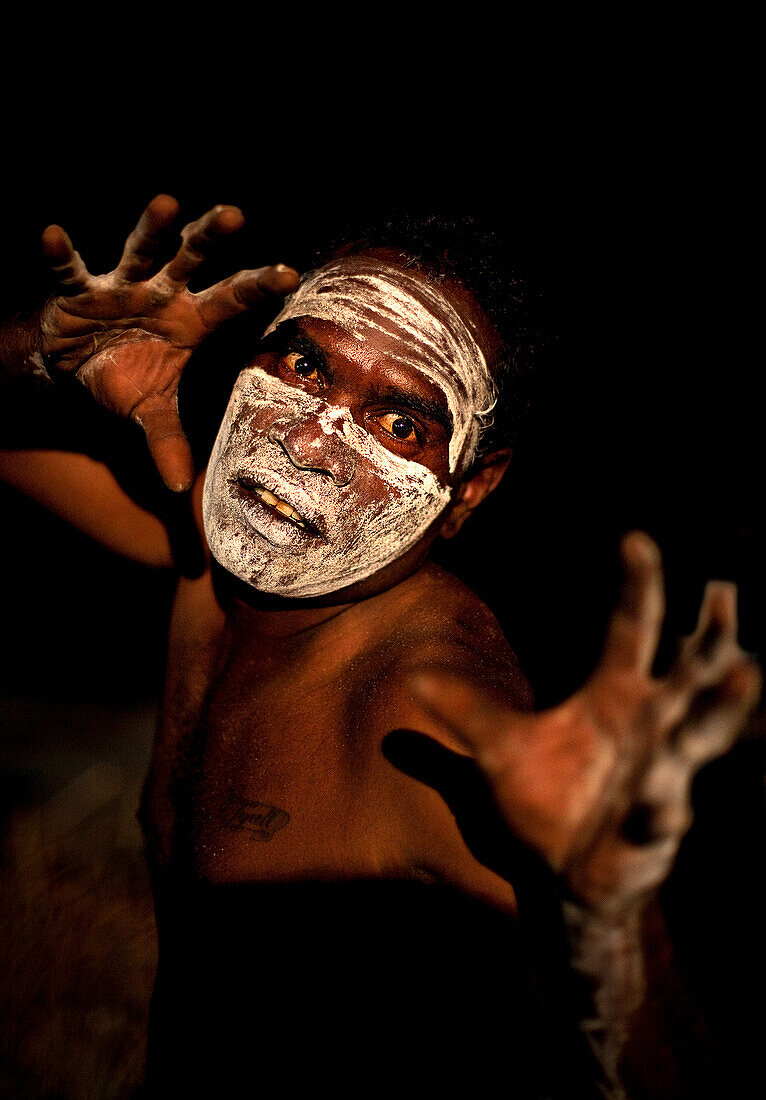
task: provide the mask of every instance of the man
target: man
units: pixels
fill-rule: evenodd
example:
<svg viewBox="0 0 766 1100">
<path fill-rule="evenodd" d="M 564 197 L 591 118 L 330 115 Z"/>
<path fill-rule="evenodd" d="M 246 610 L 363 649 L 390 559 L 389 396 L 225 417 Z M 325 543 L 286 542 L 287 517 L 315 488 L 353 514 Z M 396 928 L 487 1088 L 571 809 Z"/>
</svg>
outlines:
<svg viewBox="0 0 766 1100">
<path fill-rule="evenodd" d="M 241 227 L 239 210 L 220 206 L 185 228 L 181 247 L 167 261 L 167 236 L 178 214 L 176 201 L 160 195 L 147 208 L 113 273 L 92 277 L 58 226 L 42 239 L 61 291 L 27 324 L 6 331 L 4 360 L 11 371 L 74 372 L 102 405 L 139 423 L 168 489 L 189 495 L 210 555 L 204 571 L 180 577 L 172 621 L 164 708 L 142 811 L 157 902 L 160 964 L 154 1003 L 147 1088 L 159 1092 L 328 1084 L 345 1095 L 398 1086 L 574 1096 L 596 1088 L 619 1095 L 619 1061 L 628 1027 L 642 999 L 640 933 L 643 911 L 669 868 L 688 822 L 689 782 L 700 764 L 726 750 L 756 699 L 759 676 L 736 645 L 735 594 L 730 585 L 709 585 L 697 627 L 667 677 L 650 676 L 663 613 L 658 551 L 639 533 L 623 542 L 625 583 L 599 665 L 581 692 L 549 712 L 532 714 L 530 690 L 490 611 L 468 590 L 428 560 L 435 538 L 452 536 L 498 484 L 511 457 L 502 432 L 521 356 L 519 292 L 480 296 L 435 225 L 422 227 L 418 252 L 411 228 L 345 243 L 302 279 L 284 266 L 241 272 L 195 295 L 186 288 L 214 240 Z M 105 543 L 150 565 L 173 565 L 175 551 L 165 523 L 127 496 L 106 466 L 82 455 L 14 451 L 3 457 L 3 475 Z M 177 411 L 177 386 L 192 352 L 212 330 L 270 295 L 291 295 L 238 377 L 205 475 L 196 479 Z"/>
</svg>

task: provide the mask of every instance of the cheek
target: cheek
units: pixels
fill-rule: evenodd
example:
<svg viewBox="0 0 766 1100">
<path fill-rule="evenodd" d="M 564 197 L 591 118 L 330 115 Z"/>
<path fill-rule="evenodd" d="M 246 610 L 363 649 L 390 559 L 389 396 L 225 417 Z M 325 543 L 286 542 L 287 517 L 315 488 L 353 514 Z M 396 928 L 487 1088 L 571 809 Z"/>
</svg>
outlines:
<svg viewBox="0 0 766 1100">
<path fill-rule="evenodd" d="M 356 506 L 368 508 L 373 507 L 377 510 L 395 504 L 396 495 L 393 490 L 390 481 L 386 479 L 385 474 L 377 465 L 370 462 L 367 458 L 356 455 L 356 468 L 354 477 L 346 492 Z"/>
<path fill-rule="evenodd" d="M 226 449 L 235 450 L 239 454 L 247 454 L 259 444 L 267 434 L 278 415 L 277 410 L 243 400 L 232 422 Z"/>
<path fill-rule="evenodd" d="M 441 486 L 447 486 L 453 489 L 456 479 L 456 473 L 450 469 L 450 463 L 447 443 L 437 449 L 430 450 L 424 462 L 433 473 L 436 479 Z"/>
<path fill-rule="evenodd" d="M 432 475 L 424 470 L 409 472 L 392 462 L 388 463 L 384 457 L 358 456 L 355 478 L 349 488 L 348 504 L 351 511 L 350 519 L 365 512 L 365 522 L 377 520 L 391 524 L 402 534 L 411 528 L 420 527 L 426 517 L 434 518 L 450 495 L 449 489 L 438 485 Z"/>
</svg>

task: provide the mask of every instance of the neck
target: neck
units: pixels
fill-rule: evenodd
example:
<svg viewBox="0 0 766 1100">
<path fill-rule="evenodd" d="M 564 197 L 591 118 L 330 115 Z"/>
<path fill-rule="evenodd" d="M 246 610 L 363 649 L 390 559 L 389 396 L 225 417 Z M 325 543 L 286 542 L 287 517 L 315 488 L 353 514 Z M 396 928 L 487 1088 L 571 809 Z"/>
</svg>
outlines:
<svg viewBox="0 0 766 1100">
<path fill-rule="evenodd" d="M 384 596 L 393 589 L 401 589 L 414 579 L 421 570 L 423 563 L 414 571 L 380 588 L 358 591 L 356 587 L 309 599 L 294 599 L 266 594 L 252 588 L 224 570 L 214 562 L 213 578 L 217 597 L 234 629 L 265 637 L 288 638 L 317 628 L 360 606 L 374 603 L 377 597 Z"/>
<path fill-rule="evenodd" d="M 289 637 L 315 628 L 337 617 L 352 608 L 359 600 L 343 599 L 340 593 L 314 599 L 291 599 L 259 592 L 233 576 L 214 563 L 213 577 L 217 596 L 235 630 L 240 629 L 266 637 Z"/>
</svg>

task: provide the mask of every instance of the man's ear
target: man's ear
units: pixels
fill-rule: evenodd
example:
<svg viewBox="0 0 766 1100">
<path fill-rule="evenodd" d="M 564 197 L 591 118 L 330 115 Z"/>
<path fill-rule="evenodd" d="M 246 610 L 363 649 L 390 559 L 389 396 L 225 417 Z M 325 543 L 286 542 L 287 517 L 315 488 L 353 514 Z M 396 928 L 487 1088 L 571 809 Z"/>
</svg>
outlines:
<svg viewBox="0 0 766 1100">
<path fill-rule="evenodd" d="M 499 484 L 511 460 L 512 454 L 511 449 L 502 449 L 477 459 L 470 472 L 457 491 L 451 508 L 440 531 L 440 535 L 445 538 L 454 537 L 470 514 Z"/>
</svg>

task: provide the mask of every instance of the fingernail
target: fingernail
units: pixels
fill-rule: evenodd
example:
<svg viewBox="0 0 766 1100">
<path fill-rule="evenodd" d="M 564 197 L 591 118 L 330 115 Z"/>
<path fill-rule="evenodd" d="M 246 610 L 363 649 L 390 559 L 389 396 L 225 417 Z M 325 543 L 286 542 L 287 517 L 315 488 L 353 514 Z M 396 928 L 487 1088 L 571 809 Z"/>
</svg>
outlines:
<svg viewBox="0 0 766 1100">
<path fill-rule="evenodd" d="M 661 559 L 660 551 L 655 542 L 646 534 L 640 531 L 635 531 L 628 534 L 623 540 L 623 552 L 632 565 L 638 565 L 653 566 L 659 563 Z"/>
</svg>

